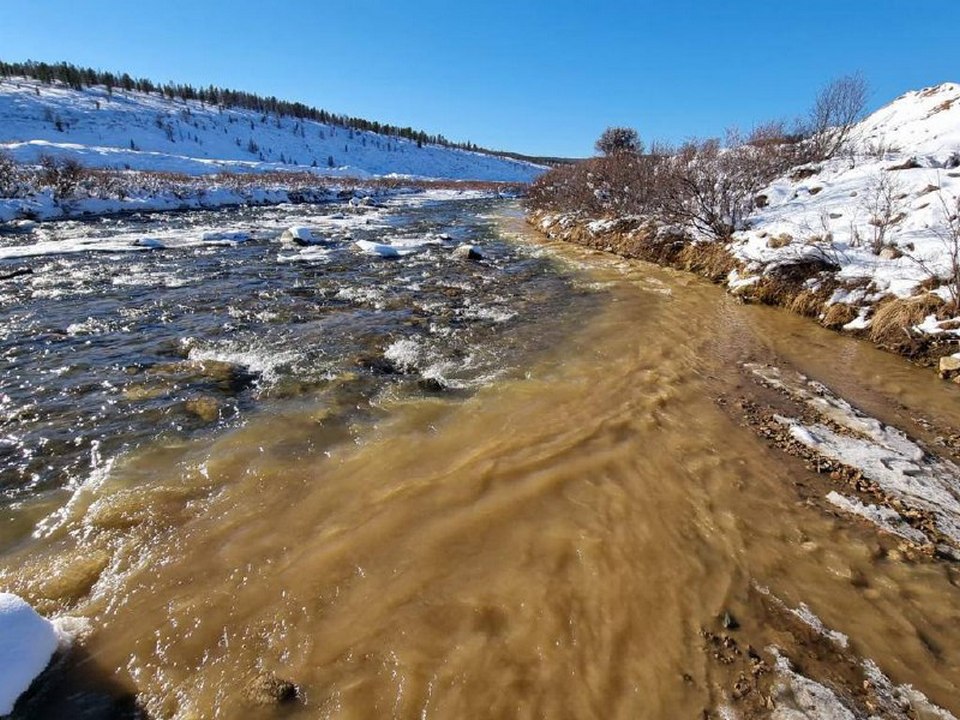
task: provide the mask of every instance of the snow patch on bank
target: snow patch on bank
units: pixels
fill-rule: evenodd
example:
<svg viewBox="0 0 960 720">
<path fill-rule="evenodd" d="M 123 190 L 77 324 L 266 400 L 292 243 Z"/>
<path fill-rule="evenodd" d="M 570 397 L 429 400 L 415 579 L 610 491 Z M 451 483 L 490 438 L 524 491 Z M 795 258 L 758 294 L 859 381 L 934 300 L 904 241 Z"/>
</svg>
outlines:
<svg viewBox="0 0 960 720">
<path fill-rule="evenodd" d="M 61 641 L 61 635 L 53 623 L 39 615 L 26 601 L 11 593 L 0 592 L 0 717 L 12 713 L 16 701 L 30 686 L 33 681 L 47 666 Z"/>
<path fill-rule="evenodd" d="M 747 363 L 745 367 L 764 384 L 781 390 L 847 432 L 840 432 L 824 423 L 806 423 L 796 418 L 777 415 L 774 419 L 787 429 L 793 439 L 820 455 L 857 469 L 869 480 L 904 506 L 904 512 L 921 511 L 933 519 L 937 530 L 960 548 L 960 468 L 950 461 L 930 456 L 904 433 L 860 412 L 819 383 L 796 373 L 787 375 L 776 367 Z M 838 507 L 871 520 L 881 527 L 904 537 L 913 538 L 916 532 L 905 520 L 902 514 L 891 508 L 881 510 L 832 493 L 827 499 Z M 949 548 L 940 548 L 953 554 Z"/>
<path fill-rule="evenodd" d="M 871 305 L 886 294 L 907 298 L 918 291 L 918 286 L 932 276 L 948 277 L 952 263 L 951 216 L 956 213 L 960 194 L 960 84 L 949 83 L 908 93 L 870 115 L 853 129 L 851 151 L 821 163 L 793 170 L 759 192 L 764 204 L 745 220 L 745 229 L 735 234 L 731 250 L 753 276 L 807 259 L 820 259 L 838 266 L 836 279 L 869 285 L 869 293 L 831 298 L 831 302 L 844 302 L 855 307 Z M 742 286 L 739 277 L 730 277 L 729 287 L 734 291 Z M 862 329 L 870 324 L 863 320 L 848 329 Z M 946 299 L 947 290 L 942 287 L 936 292 Z"/>
</svg>

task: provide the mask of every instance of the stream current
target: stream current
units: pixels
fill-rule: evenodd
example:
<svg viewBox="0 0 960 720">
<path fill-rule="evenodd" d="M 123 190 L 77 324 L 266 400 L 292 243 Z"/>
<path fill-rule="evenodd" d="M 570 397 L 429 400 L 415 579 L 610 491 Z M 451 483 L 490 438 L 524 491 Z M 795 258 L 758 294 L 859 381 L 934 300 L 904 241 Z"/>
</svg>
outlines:
<svg viewBox="0 0 960 720">
<path fill-rule="evenodd" d="M 725 399 L 754 394 L 743 364 L 767 363 L 804 372 L 868 413 L 926 440 L 918 415 L 935 424 L 959 427 L 958 391 L 899 359 L 780 311 L 743 305 L 695 277 L 550 242 L 525 227 L 516 205 L 495 200 L 401 196 L 375 206 L 281 207 L 50 223 L 0 237 L 0 265 L 33 271 L 0 283 L 0 588 L 21 594 L 45 614 L 80 618 L 74 649 L 44 676 L 18 710 L 25 717 L 290 718 L 693 718 L 732 704 L 722 669 L 704 650 L 704 632 L 726 614 L 756 643 L 789 644 L 756 596 L 758 588 L 816 617 L 899 684 L 912 684 L 945 712 L 960 712 L 960 592 L 953 563 L 892 561 L 875 527 L 839 512 L 826 512 L 797 493 L 811 471 L 770 446 L 727 411 Z M 281 244 L 280 233 L 289 226 L 307 226 L 322 243 L 304 248 Z M 362 251 L 357 239 L 390 245 L 397 258 Z M 466 242 L 481 247 L 482 260 L 462 259 L 455 249 Z"/>
</svg>

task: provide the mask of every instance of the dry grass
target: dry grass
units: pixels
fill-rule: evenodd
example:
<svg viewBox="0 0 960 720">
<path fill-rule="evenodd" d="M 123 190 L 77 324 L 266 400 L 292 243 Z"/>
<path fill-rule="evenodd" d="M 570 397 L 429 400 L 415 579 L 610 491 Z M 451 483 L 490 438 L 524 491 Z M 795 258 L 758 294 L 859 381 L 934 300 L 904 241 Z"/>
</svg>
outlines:
<svg viewBox="0 0 960 720">
<path fill-rule="evenodd" d="M 818 317 L 821 313 L 823 306 L 828 296 L 821 291 L 809 290 L 805 289 L 796 294 L 789 303 L 789 309 L 795 313 L 807 317 Z"/>
<path fill-rule="evenodd" d="M 843 326 L 852 321 L 858 316 L 858 309 L 848 304 L 838 302 L 830 306 L 826 311 L 821 321 L 822 325 L 830 329 L 841 329 Z"/>
<path fill-rule="evenodd" d="M 778 249 L 787 246 L 793 241 L 793 237 L 787 233 L 780 233 L 782 234 L 769 238 L 767 241 L 767 247 L 774 249 Z"/>
<path fill-rule="evenodd" d="M 679 268 L 696 273 L 716 283 L 726 279 L 731 271 L 737 268 L 738 263 L 722 243 L 708 243 L 686 244 L 678 255 L 677 261 Z"/>
<path fill-rule="evenodd" d="M 870 331 L 870 340 L 883 347 L 908 356 L 913 356 L 921 351 L 924 343 L 910 328 L 921 323 L 926 316 L 936 313 L 944 305 L 944 301 L 938 296 L 929 293 L 911 298 L 891 298 L 880 303 L 874 313 Z"/>
<path fill-rule="evenodd" d="M 748 290 L 751 299 L 766 305 L 785 306 L 791 303 L 796 293 L 796 289 L 793 284 L 784 282 L 774 276 L 764 276 Z"/>
</svg>

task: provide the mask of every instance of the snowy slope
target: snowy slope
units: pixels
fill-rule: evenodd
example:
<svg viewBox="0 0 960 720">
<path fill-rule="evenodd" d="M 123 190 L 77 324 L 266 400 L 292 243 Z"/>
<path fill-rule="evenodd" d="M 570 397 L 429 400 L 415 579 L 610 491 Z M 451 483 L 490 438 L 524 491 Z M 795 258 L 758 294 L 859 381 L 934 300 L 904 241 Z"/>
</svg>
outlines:
<svg viewBox="0 0 960 720">
<path fill-rule="evenodd" d="M 869 116 L 854 129 L 854 151 L 816 166 L 807 167 L 779 179 L 761 192 L 767 204 L 747 219 L 748 229 L 736 234 L 732 251 L 747 264 L 747 272 L 752 274 L 808 256 L 822 257 L 840 266 L 839 278 L 862 283 L 867 293 L 877 297 L 887 293 L 905 297 L 915 293 L 919 284 L 935 272 L 943 276 L 950 270 L 949 217 L 956 212 L 960 188 L 960 84 L 950 83 L 907 93 Z M 743 274 L 731 279 L 733 284 L 745 284 Z M 946 287 L 937 291 L 948 300 Z"/>
<path fill-rule="evenodd" d="M 325 175 L 360 177 L 394 175 L 433 178 L 528 182 L 545 169 L 540 166 L 485 154 L 425 144 L 421 147 L 408 140 L 288 117 L 267 116 L 246 109 L 222 109 L 195 101 L 169 100 L 157 95 L 93 87 L 79 91 L 60 85 L 48 85 L 29 79 L 0 79 L 0 147 L 22 162 L 35 162 L 41 154 L 77 159 L 87 166 L 178 172 L 193 175 L 224 171 L 251 172 L 284 169 L 312 169 Z"/>
</svg>

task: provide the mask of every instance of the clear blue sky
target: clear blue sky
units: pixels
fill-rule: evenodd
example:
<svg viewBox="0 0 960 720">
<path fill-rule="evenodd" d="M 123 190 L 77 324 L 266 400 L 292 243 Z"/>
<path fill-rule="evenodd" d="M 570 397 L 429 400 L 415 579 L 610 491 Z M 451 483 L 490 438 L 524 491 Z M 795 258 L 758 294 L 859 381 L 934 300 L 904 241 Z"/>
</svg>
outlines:
<svg viewBox="0 0 960 720">
<path fill-rule="evenodd" d="M 760 121 L 802 114 L 819 87 L 835 76 L 861 70 L 870 83 L 874 108 L 910 89 L 960 78 L 960 0 L 667 0 L 623 2 L 506 1 L 300 0 L 166 0 L 148 3 L 113 0 L 0 0 L 0 57 L 6 60 L 64 61 L 165 81 L 231 87 L 300 101 L 337 112 L 443 133 L 447 138 L 534 154 L 588 155 L 599 132 L 611 124 L 634 126 L 644 139 L 682 140 L 687 137 L 717 135 L 731 125 L 746 129 Z"/>
</svg>

